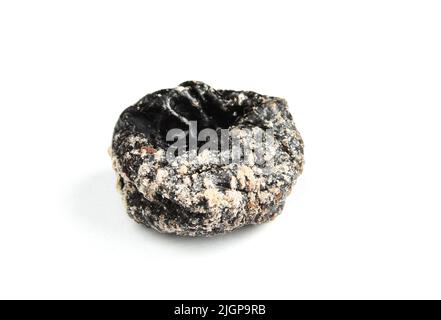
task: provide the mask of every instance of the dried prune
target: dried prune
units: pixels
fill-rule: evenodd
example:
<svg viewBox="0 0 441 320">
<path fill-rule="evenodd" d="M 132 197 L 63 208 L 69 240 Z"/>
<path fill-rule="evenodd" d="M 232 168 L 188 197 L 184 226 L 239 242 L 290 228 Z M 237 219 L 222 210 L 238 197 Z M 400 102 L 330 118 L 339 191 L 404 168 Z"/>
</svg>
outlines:
<svg viewBox="0 0 441 320">
<path fill-rule="evenodd" d="M 192 236 L 207 235 L 228 232 L 245 225 L 264 223 L 274 218 L 282 211 L 287 196 L 303 169 L 303 141 L 295 126 L 285 100 L 248 91 L 216 90 L 201 82 L 187 81 L 175 88 L 160 90 L 147 95 L 122 113 L 115 127 L 111 149 L 111 155 L 118 179 L 118 187 L 126 204 L 128 214 L 136 221 L 161 232 Z M 181 133 L 170 140 L 168 134 L 174 131 Z M 181 144 L 179 149 L 176 142 L 179 136 Z"/>
</svg>

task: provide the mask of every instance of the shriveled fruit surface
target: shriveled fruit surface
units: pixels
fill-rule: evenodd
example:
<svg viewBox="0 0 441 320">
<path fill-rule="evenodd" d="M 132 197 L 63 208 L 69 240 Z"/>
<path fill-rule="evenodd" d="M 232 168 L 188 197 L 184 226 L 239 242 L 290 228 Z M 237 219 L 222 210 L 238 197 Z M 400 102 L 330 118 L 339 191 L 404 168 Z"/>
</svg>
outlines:
<svg viewBox="0 0 441 320">
<path fill-rule="evenodd" d="M 122 113 L 115 127 L 111 149 L 111 156 L 118 178 L 117 184 L 125 202 L 128 214 L 137 222 L 161 232 L 189 236 L 211 235 L 228 232 L 249 224 L 260 224 L 271 220 L 281 213 L 285 200 L 303 169 L 303 141 L 295 126 L 285 100 L 248 91 L 216 90 L 201 82 L 187 81 L 173 89 L 164 89 L 147 95 Z M 264 148 L 264 161 L 254 161 L 244 156 L 237 161 L 222 161 L 221 150 L 207 149 L 191 157 L 188 150 L 170 160 L 166 153 L 173 143 L 166 139 L 168 131 L 175 128 L 181 129 L 189 140 L 192 132 L 189 128 L 190 121 L 197 121 L 197 134 L 206 129 L 215 129 L 220 141 L 223 133 L 228 132 L 230 136 L 228 141 L 231 146 L 233 137 L 242 145 L 251 149 Z M 258 143 L 256 137 L 270 130 L 275 139 Z M 199 147 L 204 142 L 197 142 Z"/>
</svg>

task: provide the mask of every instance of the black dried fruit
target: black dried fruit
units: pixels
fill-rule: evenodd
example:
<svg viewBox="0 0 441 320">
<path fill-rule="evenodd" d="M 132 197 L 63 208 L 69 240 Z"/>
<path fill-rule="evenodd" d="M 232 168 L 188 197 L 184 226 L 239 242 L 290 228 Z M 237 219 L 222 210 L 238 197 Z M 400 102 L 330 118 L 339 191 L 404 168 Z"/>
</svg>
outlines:
<svg viewBox="0 0 441 320">
<path fill-rule="evenodd" d="M 231 231 L 245 225 L 264 223 L 276 217 L 282 210 L 287 196 L 303 168 L 303 141 L 293 122 L 284 99 L 262 95 L 249 91 L 215 90 L 202 82 L 188 81 L 173 89 L 165 89 L 147 95 L 122 113 L 115 127 L 111 150 L 113 165 L 118 175 L 118 186 L 124 198 L 129 216 L 136 221 L 161 232 L 192 236 L 209 235 Z M 207 149 L 191 157 L 191 143 L 187 143 L 180 154 L 173 148 L 175 140 L 168 141 L 167 134 L 171 129 L 180 129 L 186 142 L 196 138 L 205 129 L 213 129 L 215 136 L 211 135 L 207 140 L 220 146 L 225 133 L 229 134 L 224 145 L 228 147 L 227 153 L 222 149 Z M 259 147 L 266 150 L 259 162 L 245 155 L 245 148 L 256 151 Z M 240 143 L 242 153 L 235 158 L 231 151 L 234 139 Z M 269 132 L 273 133 L 274 139 L 259 141 L 256 137 Z M 192 131 L 188 125 L 196 120 L 198 130 Z M 196 141 L 196 148 L 202 147 L 207 141 Z"/>
</svg>

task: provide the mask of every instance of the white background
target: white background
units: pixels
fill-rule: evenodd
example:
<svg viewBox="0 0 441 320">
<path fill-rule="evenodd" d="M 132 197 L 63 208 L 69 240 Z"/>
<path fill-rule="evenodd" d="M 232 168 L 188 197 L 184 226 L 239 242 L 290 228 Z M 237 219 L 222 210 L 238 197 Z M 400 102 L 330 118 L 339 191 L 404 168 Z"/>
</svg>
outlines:
<svg viewBox="0 0 441 320">
<path fill-rule="evenodd" d="M 441 111 L 441 3 L 436 1 L 220 1 L 1 1 L 0 10 L 0 106 L 1 111 L 0 298 L 187 298 L 302 298 L 441 298 L 441 168 Z M 305 143 L 306 168 L 287 203 L 284 213 L 272 223 L 217 237 L 192 239 L 161 235 L 131 222 L 114 187 L 115 179 L 107 152 L 114 125 L 121 111 L 149 92 L 174 86 L 189 79 L 200 80 L 220 89 L 245 89 L 286 98 Z"/>
</svg>

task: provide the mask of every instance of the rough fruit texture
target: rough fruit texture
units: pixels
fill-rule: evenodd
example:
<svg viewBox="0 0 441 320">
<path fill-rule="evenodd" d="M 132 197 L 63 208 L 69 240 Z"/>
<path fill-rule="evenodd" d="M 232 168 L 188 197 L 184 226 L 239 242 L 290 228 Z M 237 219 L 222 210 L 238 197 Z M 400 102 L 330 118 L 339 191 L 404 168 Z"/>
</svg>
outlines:
<svg viewBox="0 0 441 320">
<path fill-rule="evenodd" d="M 137 222 L 161 232 L 189 236 L 210 235 L 227 232 L 249 224 L 260 224 L 271 220 L 281 213 L 286 199 L 303 168 L 303 142 L 284 99 L 262 95 L 248 91 L 216 90 L 201 82 L 187 81 L 175 88 L 162 90 L 149 94 L 123 112 L 116 125 L 110 150 L 114 168 L 118 177 L 117 185 L 124 199 L 129 216 Z M 266 147 L 266 157 L 273 159 L 263 164 L 242 160 L 235 163 L 222 163 L 217 150 L 205 150 L 192 159 L 187 156 L 189 151 L 170 162 L 166 157 L 167 148 L 171 145 L 165 138 L 169 129 L 180 128 L 188 134 L 188 121 L 197 121 L 199 131 L 206 128 L 218 130 L 226 129 L 244 144 L 252 147 L 256 143 L 254 133 L 272 128 L 275 138 L 274 142 Z"/>
</svg>

